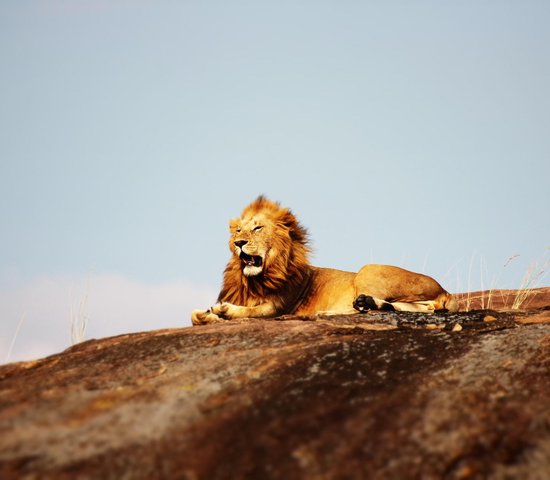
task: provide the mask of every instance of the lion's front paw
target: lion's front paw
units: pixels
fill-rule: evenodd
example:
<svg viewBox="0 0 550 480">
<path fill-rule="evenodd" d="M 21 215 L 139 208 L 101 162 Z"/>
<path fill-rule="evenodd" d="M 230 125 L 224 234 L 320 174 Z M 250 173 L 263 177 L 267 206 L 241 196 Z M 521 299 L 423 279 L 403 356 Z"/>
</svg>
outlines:
<svg viewBox="0 0 550 480">
<path fill-rule="evenodd" d="M 211 307 L 211 312 L 216 315 L 222 318 L 229 319 L 227 318 L 232 318 L 232 311 L 234 307 L 232 304 L 225 302 L 214 305 L 214 306 Z"/>
<path fill-rule="evenodd" d="M 192 325 L 203 325 L 221 322 L 223 319 L 214 313 L 210 310 L 205 311 L 203 310 L 194 310 L 192 313 Z"/>
</svg>

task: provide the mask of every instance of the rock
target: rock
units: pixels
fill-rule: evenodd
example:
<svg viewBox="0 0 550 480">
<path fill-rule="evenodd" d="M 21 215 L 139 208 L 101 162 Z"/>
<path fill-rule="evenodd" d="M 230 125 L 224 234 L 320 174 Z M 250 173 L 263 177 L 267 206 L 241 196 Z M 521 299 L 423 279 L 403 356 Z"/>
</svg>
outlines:
<svg viewBox="0 0 550 480">
<path fill-rule="evenodd" d="M 386 312 L 349 316 L 230 321 L 225 324 L 140 333 L 86 342 L 46 359 L 0 366 L 0 478 L 102 478 L 173 478 L 196 479 L 237 478 L 331 479 L 446 478 L 547 478 L 550 466 L 550 310 L 512 312 L 480 311 L 447 315 Z M 461 325 L 462 331 L 453 331 L 453 325 Z"/>
</svg>

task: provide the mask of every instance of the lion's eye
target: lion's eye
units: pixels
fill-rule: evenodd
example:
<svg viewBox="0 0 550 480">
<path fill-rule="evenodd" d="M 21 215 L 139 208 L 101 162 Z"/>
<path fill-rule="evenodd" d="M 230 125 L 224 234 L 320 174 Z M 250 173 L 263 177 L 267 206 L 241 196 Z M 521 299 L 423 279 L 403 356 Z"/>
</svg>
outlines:
<svg viewBox="0 0 550 480">
<path fill-rule="evenodd" d="M 240 233 L 241 231 L 241 229 L 240 228 L 236 228 L 236 233 Z"/>
<path fill-rule="evenodd" d="M 257 226 L 253 228 L 253 231 L 256 232 L 260 231 L 263 227 L 264 226 Z"/>
</svg>

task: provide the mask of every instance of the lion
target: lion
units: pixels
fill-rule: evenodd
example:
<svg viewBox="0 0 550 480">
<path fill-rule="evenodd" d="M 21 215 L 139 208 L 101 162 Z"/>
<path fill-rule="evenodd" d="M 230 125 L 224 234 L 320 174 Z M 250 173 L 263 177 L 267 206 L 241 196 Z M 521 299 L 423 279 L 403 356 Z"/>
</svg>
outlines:
<svg viewBox="0 0 550 480">
<path fill-rule="evenodd" d="M 322 268 L 311 265 L 308 258 L 310 251 L 307 232 L 290 210 L 261 195 L 243 210 L 241 217 L 230 221 L 230 233 L 229 246 L 232 255 L 224 271 L 223 284 L 216 304 L 207 310 L 193 310 L 192 315 L 192 325 L 201 325 L 239 318 L 269 318 L 287 314 L 300 315 L 364 313 L 370 310 L 390 310 L 414 312 L 457 311 L 457 301 L 434 278 L 390 265 L 366 264 L 357 273 L 328 268 Z"/>
</svg>

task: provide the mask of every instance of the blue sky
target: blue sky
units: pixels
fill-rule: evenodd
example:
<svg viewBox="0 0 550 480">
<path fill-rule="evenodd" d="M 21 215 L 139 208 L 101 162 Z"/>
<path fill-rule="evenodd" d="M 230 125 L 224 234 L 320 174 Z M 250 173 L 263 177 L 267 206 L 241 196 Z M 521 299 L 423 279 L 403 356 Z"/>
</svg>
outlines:
<svg viewBox="0 0 550 480">
<path fill-rule="evenodd" d="M 545 1 L 274 1 L 47 1 L 3 2 L 0 8 L 0 303 L 0 361 L 42 356 L 70 345 L 71 308 L 83 304 L 88 324 L 86 338 L 189 324 L 189 310 L 214 302 L 228 254 L 227 223 L 261 192 L 291 207 L 311 233 L 315 264 L 353 270 L 368 262 L 395 264 L 433 275 L 452 292 L 483 287 L 517 288 L 532 262 L 548 260 L 550 190 L 550 4 Z"/>
</svg>

